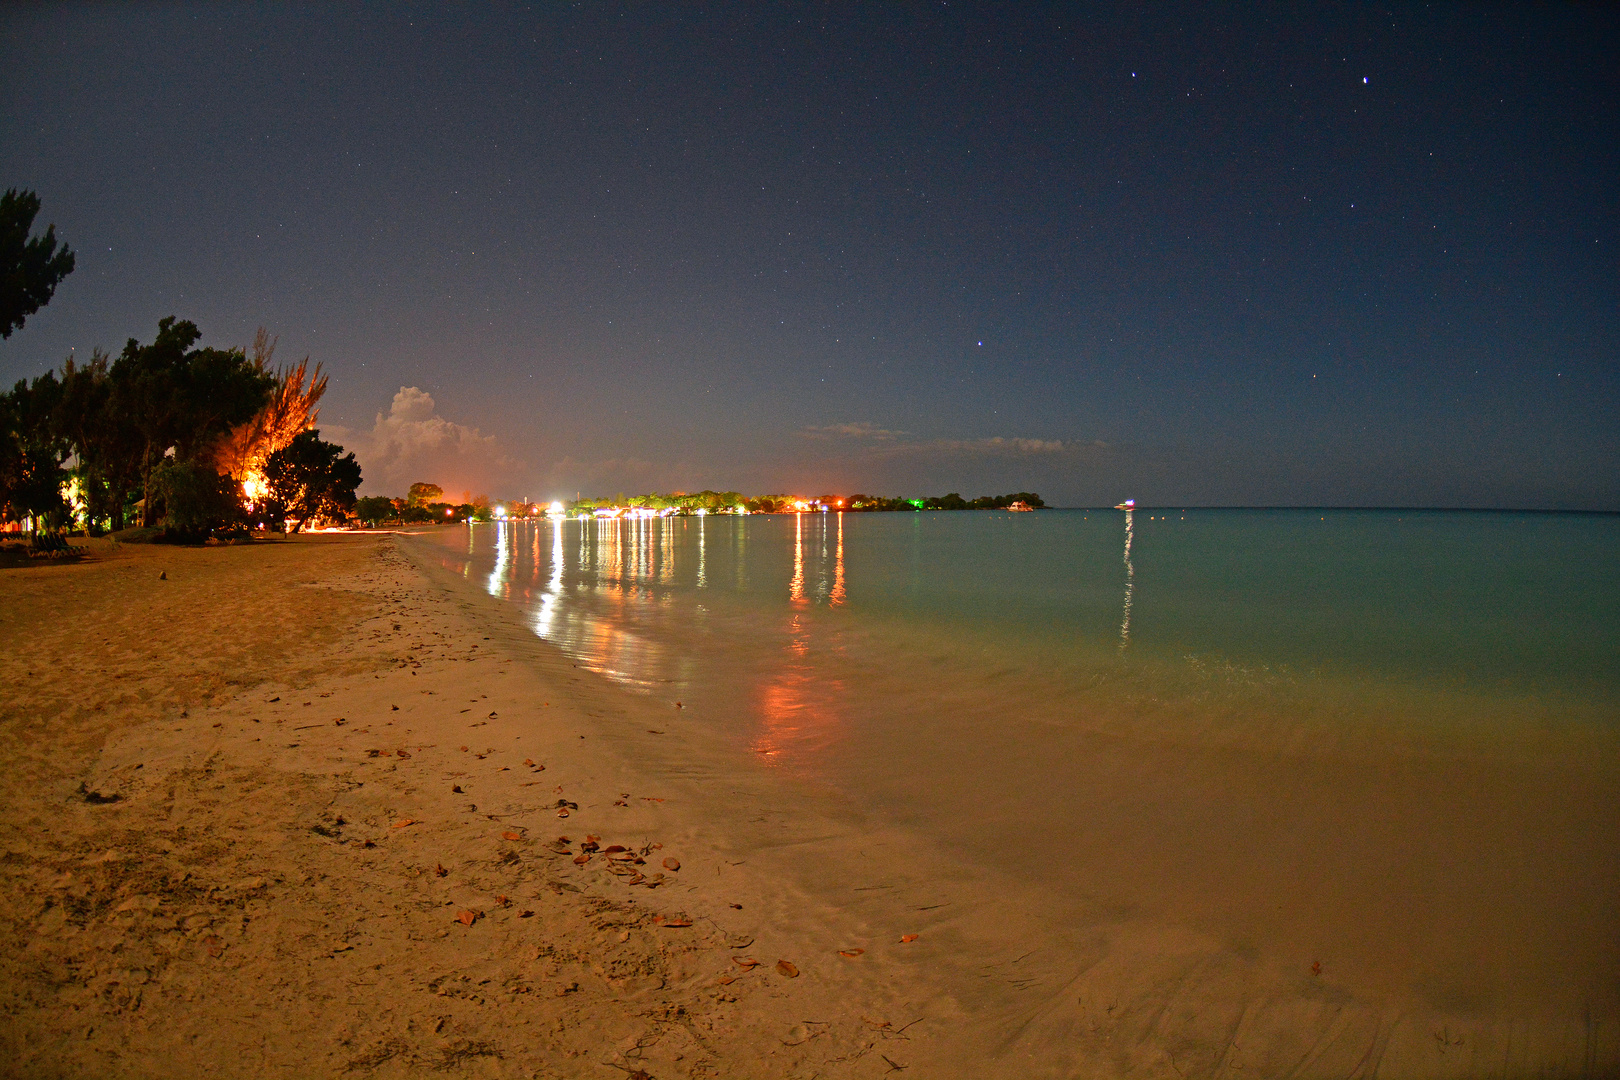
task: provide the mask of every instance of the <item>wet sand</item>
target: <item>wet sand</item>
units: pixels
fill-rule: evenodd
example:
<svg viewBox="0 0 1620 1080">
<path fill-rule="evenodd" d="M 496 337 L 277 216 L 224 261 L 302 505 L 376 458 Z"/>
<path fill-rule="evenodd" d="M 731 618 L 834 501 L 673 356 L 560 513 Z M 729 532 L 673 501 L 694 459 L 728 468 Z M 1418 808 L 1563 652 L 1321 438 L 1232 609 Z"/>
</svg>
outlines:
<svg viewBox="0 0 1620 1080">
<path fill-rule="evenodd" d="M 964 823 L 1005 834 L 1004 869 L 965 861 L 833 793 L 736 766 L 736 751 L 690 710 L 623 692 L 535 638 L 513 606 L 492 600 L 392 536 L 320 536 L 250 547 L 181 550 L 96 543 L 81 564 L 0 571 L 0 1070 L 5 1076 L 414 1075 L 431 1068 L 453 1076 L 1605 1076 L 1618 1068 L 1612 910 L 1589 912 L 1555 948 L 1585 957 L 1564 984 L 1526 986 L 1530 1001 L 1467 996 L 1453 990 L 1496 983 L 1518 955 L 1546 970 L 1546 941 L 1504 940 L 1514 916 L 1459 923 L 1402 895 L 1446 895 L 1403 877 L 1419 865 L 1444 878 L 1436 806 L 1387 801 L 1495 786 L 1492 819 L 1452 823 L 1475 844 L 1492 830 L 1516 830 L 1514 773 L 1396 763 L 1364 791 L 1329 764 L 1262 763 L 1221 751 L 1088 734 L 1079 748 L 1095 764 L 1073 819 L 1092 823 L 1082 836 L 1042 823 L 1000 822 L 960 776 Z M 1396 877 L 1371 907 L 1418 942 L 1440 935 L 1459 964 L 1430 980 L 1445 993 L 1384 986 L 1354 968 L 1364 950 L 1322 948 L 1310 940 L 1312 914 L 1368 909 L 1338 867 L 1383 859 Z M 1307 843 L 1383 805 L 1389 812 L 1353 844 L 1319 854 L 1294 888 L 1273 875 L 1262 845 Z M 1567 795 L 1602 830 L 1615 809 L 1591 803 L 1612 786 L 1613 760 L 1562 775 Z M 1293 940 L 1298 956 L 1233 936 L 1229 905 L 1270 896 L 1257 941 Z M 1525 883 L 1521 906 L 1547 905 L 1547 874 L 1518 865 L 1489 871 Z M 1248 852 L 1221 848 L 1247 808 L 1274 805 L 1280 815 L 1237 830 L 1257 838 Z M 1586 868 L 1597 884 L 1614 879 L 1612 860 Z"/>
</svg>

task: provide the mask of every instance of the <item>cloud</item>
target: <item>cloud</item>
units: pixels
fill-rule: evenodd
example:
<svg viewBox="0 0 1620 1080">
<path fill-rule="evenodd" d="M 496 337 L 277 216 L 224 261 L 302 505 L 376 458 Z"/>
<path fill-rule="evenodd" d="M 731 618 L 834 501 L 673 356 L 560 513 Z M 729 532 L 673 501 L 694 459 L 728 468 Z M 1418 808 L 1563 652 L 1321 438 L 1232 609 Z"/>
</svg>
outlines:
<svg viewBox="0 0 1620 1080">
<path fill-rule="evenodd" d="M 1056 454 L 1085 445 L 1054 439 L 1040 439 L 996 436 L 970 440 L 954 439 L 938 439 L 928 440 L 906 439 L 907 432 L 880 428 L 869 422 L 849 422 L 819 426 L 806 426 L 801 432 L 805 437 L 819 439 L 854 439 L 870 443 L 869 451 L 882 456 L 923 455 L 934 453 L 974 454 L 997 456 L 1047 454 Z"/>
<path fill-rule="evenodd" d="M 998 436 L 973 440 L 939 440 L 919 445 L 931 449 L 987 454 L 1043 454 L 1060 453 L 1069 447 L 1060 440 L 1045 440 L 1014 437 L 1010 438 Z"/>
<path fill-rule="evenodd" d="M 823 426 L 808 426 L 801 431 L 806 437 L 823 439 L 834 438 L 844 438 L 867 439 L 881 441 L 892 441 L 904 436 L 907 432 L 879 428 L 869 422 L 835 424 Z"/>
<path fill-rule="evenodd" d="M 1022 458 L 1026 457 L 1065 455 L 1096 448 L 1103 444 L 1071 441 L 995 436 L 976 439 L 939 439 L 896 442 L 872 447 L 871 452 L 882 457 L 942 457 Z"/>
<path fill-rule="evenodd" d="M 438 484 L 449 494 L 459 498 L 461 491 L 487 491 L 510 463 L 498 448 L 495 437 L 438 416 L 432 396 L 417 387 L 401 387 L 386 414 L 379 413 L 370 432 L 334 431 L 355 453 L 362 466 L 366 489 L 372 493 L 403 494 L 410 484 L 420 481 Z"/>
</svg>

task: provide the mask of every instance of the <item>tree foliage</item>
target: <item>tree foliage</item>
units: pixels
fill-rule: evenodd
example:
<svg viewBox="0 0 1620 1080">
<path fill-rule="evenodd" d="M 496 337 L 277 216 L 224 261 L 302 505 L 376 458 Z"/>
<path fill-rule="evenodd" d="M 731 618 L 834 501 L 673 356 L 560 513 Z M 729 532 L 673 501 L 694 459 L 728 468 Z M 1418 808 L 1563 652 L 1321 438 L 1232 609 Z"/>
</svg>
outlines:
<svg viewBox="0 0 1620 1080">
<path fill-rule="evenodd" d="M 295 532 L 313 521 L 343 517 L 357 502 L 355 491 L 362 479 L 361 468 L 353 453 L 343 454 L 341 446 L 320 440 L 318 430 L 308 430 L 297 435 L 287 447 L 271 455 L 266 463 L 265 474 L 271 498 L 282 507 Z"/>
<path fill-rule="evenodd" d="M 150 497 L 162 507 L 167 538 L 175 541 L 198 543 L 206 539 L 213 530 L 241 521 L 242 513 L 240 490 L 230 477 L 221 474 L 205 463 L 180 461 L 167 457 L 153 472 Z"/>
<path fill-rule="evenodd" d="M 411 484 L 407 494 L 407 504 L 411 506 L 425 506 L 440 498 L 443 494 L 443 490 L 439 485 L 423 482 Z"/>
<path fill-rule="evenodd" d="M 153 343 L 143 346 L 133 337 L 112 367 L 112 408 L 121 422 L 129 424 L 140 443 L 140 471 L 147 502 L 143 525 L 156 524 L 151 473 L 171 450 L 178 462 L 196 462 L 218 437 L 255 416 L 268 402 L 275 384 L 274 377 L 248 360 L 243 351 L 192 347 L 201 336 L 195 324 L 170 317 L 161 320 Z M 204 459 L 212 467 L 212 454 Z"/>
<path fill-rule="evenodd" d="M 27 318 L 49 302 L 57 285 L 75 268 L 75 255 L 66 245 L 58 246 L 52 223 L 43 236 L 30 238 L 29 234 L 41 203 L 33 191 L 10 189 L 0 199 L 0 338 L 9 338 L 14 330 L 22 328 Z"/>
<path fill-rule="evenodd" d="M 62 398 L 62 385 L 51 372 L 33 379 L 32 383 L 21 379 L 10 392 L 0 395 L 0 516 L 15 520 L 32 518 L 45 532 L 60 529 L 66 508 L 61 492 L 66 478 L 62 465 L 70 451 L 58 428 L 55 415 Z"/>
<path fill-rule="evenodd" d="M 312 375 L 308 371 L 308 356 L 294 367 L 277 370 L 271 368 L 276 341 L 265 328 L 259 327 L 249 356 L 254 370 L 275 380 L 273 388 L 265 405 L 249 419 L 216 437 L 208 451 L 216 470 L 240 480 L 263 473 L 264 465 L 271 454 L 288 446 L 297 435 L 314 427 L 320 414 L 317 405 L 327 387 L 328 379 L 317 365 Z"/>
<path fill-rule="evenodd" d="M 354 513 L 361 522 L 373 527 L 380 522 L 395 518 L 398 514 L 393 499 L 380 496 L 370 496 L 357 499 L 354 508 Z"/>
</svg>

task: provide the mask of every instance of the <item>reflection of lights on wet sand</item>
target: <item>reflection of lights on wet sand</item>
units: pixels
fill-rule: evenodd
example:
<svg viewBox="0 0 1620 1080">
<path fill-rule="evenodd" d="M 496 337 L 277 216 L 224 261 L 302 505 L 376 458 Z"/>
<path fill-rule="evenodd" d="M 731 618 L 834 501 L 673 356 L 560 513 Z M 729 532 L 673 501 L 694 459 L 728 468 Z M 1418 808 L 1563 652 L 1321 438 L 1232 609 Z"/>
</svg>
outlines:
<svg viewBox="0 0 1620 1080">
<path fill-rule="evenodd" d="M 497 521 L 497 528 L 494 543 L 495 563 L 488 578 L 486 587 L 489 595 L 499 597 L 509 595 L 509 577 L 511 566 L 511 534 L 510 527 L 503 519 Z"/>
<path fill-rule="evenodd" d="M 809 616 L 798 612 L 791 618 L 783 668 L 760 684 L 756 697 L 762 726 L 750 746 L 755 752 L 769 759 L 791 752 L 803 753 L 813 751 L 831 742 L 842 726 L 837 705 L 843 689 L 841 681 L 815 678 L 803 661 L 809 652 Z"/>
</svg>

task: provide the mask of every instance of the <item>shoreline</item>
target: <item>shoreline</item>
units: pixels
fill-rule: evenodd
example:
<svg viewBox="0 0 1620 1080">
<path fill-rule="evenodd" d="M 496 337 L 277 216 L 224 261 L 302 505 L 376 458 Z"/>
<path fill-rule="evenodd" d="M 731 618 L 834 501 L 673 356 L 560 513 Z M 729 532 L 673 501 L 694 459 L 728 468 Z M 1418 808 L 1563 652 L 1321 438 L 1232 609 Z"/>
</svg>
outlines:
<svg viewBox="0 0 1620 1080">
<path fill-rule="evenodd" d="M 1559 1060 L 1604 1068 L 1618 1056 L 1612 1028 L 1514 1022 L 1505 1033 L 1467 1008 L 1394 1015 L 1306 972 L 1281 971 L 1201 932 L 1075 897 L 1068 926 L 1034 917 L 1033 884 L 970 865 L 838 796 L 739 767 L 697 717 L 583 671 L 524 626 L 520 610 L 427 563 L 405 536 L 352 534 L 219 549 L 95 548 L 85 563 L 0 574 L 5 681 L 29 688 L 1 710 L 9 756 L 0 806 L 10 874 L 3 909 L 18 948 L 1 954 L 7 990 L 0 1044 L 15 1074 L 199 1075 L 225 1061 L 318 1074 L 409 1075 L 431 1067 L 469 1076 L 884 1076 L 900 1065 L 930 1076 L 1348 1074 L 1370 1060 L 1390 1074 L 1448 1076 Z M 72 658 L 39 688 L 22 646 Z M 605 849 L 617 844 L 645 861 L 608 871 Z"/>
</svg>

